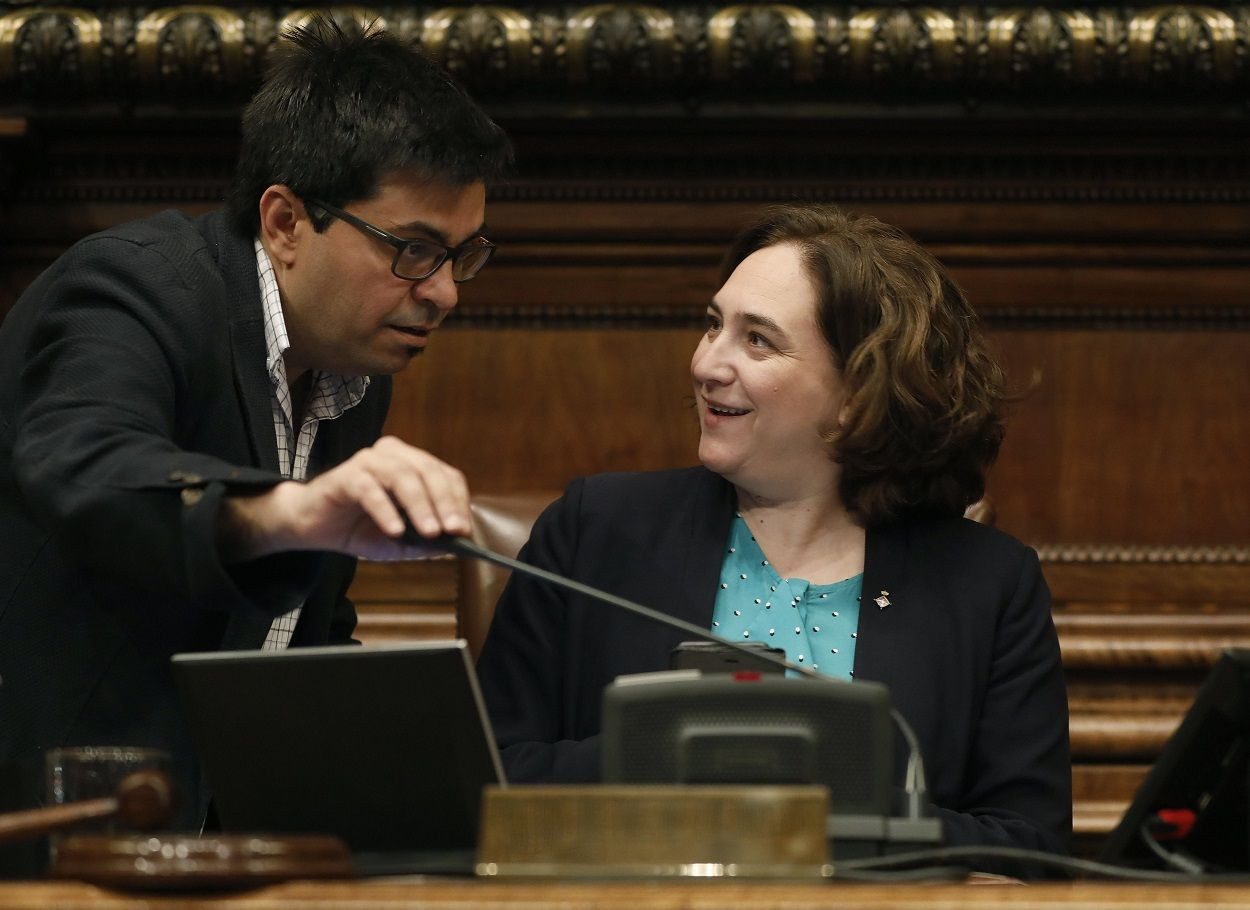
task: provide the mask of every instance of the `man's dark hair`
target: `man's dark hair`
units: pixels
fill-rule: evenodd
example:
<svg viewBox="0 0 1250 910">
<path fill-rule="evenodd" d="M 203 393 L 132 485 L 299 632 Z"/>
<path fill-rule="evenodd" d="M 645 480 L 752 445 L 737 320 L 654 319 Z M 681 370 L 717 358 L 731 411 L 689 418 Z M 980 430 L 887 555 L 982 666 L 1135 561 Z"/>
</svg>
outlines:
<svg viewBox="0 0 1250 910">
<path fill-rule="evenodd" d="M 413 48 L 380 30 L 343 29 L 329 17 L 316 16 L 303 26 L 285 33 L 272 50 L 264 83 L 243 112 L 240 156 L 228 202 L 231 219 L 241 230 L 254 235 L 259 229 L 258 200 L 267 187 L 282 183 L 303 199 L 315 198 L 339 206 L 375 195 L 381 181 L 394 172 L 406 172 L 418 178 L 459 186 L 501 178 L 511 164 L 512 150 L 506 135 L 446 72 Z M 322 230 L 331 219 L 318 212 L 317 229 Z"/>
</svg>

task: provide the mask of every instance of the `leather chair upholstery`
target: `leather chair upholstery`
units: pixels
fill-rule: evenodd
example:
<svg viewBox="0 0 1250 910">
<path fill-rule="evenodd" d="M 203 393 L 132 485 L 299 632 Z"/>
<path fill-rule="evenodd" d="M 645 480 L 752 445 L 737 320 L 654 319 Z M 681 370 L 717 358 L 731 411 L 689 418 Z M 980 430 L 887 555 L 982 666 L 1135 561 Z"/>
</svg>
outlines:
<svg viewBox="0 0 1250 910">
<path fill-rule="evenodd" d="M 529 536 L 532 526 L 543 509 L 560 495 L 558 491 L 533 491 L 516 493 L 475 496 L 470 504 L 474 522 L 473 541 L 480 546 L 505 556 L 515 557 Z M 495 606 L 511 571 L 486 561 L 460 556 L 458 569 L 457 624 L 458 636 L 467 640 L 470 652 L 476 661 L 492 620 Z"/>
</svg>

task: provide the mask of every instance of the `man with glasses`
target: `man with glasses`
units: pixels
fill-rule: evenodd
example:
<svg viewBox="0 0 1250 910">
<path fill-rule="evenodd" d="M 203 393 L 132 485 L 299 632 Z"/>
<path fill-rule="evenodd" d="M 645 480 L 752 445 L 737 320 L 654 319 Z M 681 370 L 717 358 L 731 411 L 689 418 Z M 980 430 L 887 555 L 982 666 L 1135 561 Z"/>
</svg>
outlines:
<svg viewBox="0 0 1250 910">
<path fill-rule="evenodd" d="M 421 449 L 381 434 L 394 375 L 420 353 L 458 300 L 458 288 L 489 262 L 495 246 L 483 237 L 485 184 L 503 175 L 512 155 L 506 136 L 443 72 L 405 44 L 380 32 L 346 33 L 328 20 L 316 18 L 274 46 L 264 84 L 244 112 L 240 159 L 226 210 L 194 219 L 170 211 L 86 238 L 37 278 L 0 326 L 0 810 L 39 803 L 43 751 L 62 745 L 152 745 L 172 752 L 187 827 L 203 818 L 204 802 L 169 670 L 169 655 L 180 652 L 348 642 L 357 617 L 345 595 L 358 557 L 394 558 L 427 552 L 403 539 L 407 520 L 425 538 L 471 530 L 464 476 Z"/>
</svg>

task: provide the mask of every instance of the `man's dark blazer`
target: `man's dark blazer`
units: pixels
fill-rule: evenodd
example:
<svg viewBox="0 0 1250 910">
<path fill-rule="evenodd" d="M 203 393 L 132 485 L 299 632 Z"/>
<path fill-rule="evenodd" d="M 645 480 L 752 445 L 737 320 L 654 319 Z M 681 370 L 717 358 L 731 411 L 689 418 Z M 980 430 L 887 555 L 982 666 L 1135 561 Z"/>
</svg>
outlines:
<svg viewBox="0 0 1250 910">
<path fill-rule="evenodd" d="M 894 704 L 915 729 L 927 764 L 929 791 L 949 843 L 1018 846 L 1066 853 L 1071 830 L 1071 778 L 1066 694 L 1047 590 L 1035 552 L 1003 533 L 961 518 L 905 521 L 868 532 L 854 677 L 888 684 Z M 501 598 L 477 670 L 511 781 L 597 780 L 601 690 L 618 675 L 663 669 L 680 633 L 514 574 Z M 521 559 L 709 628 L 736 500 L 732 485 L 704 468 L 647 473 L 601 475 L 576 481 L 538 520 Z M 872 599 L 888 590 L 890 606 L 879 610 Z"/>
<path fill-rule="evenodd" d="M 226 492 L 265 488 L 280 481 L 253 239 L 232 231 L 220 212 L 194 220 L 168 212 L 87 238 L 73 247 L 33 283 L 0 326 L 0 760 L 10 791 L 0 808 L 36 803 L 42 790 L 38 774 L 43 750 L 65 744 L 153 745 L 173 751 L 184 790 L 184 822 L 201 812 L 196 774 L 167 659 L 177 651 L 259 648 L 274 616 L 307 599 L 291 644 L 348 641 L 355 626 L 355 610 L 344 594 L 356 565 L 351 558 L 325 554 L 286 554 L 229 569 L 218 560 L 214 536 L 217 510 Z M 375 377 L 362 404 L 318 428 L 312 470 L 337 464 L 378 437 L 389 402 L 390 380 Z"/>
</svg>

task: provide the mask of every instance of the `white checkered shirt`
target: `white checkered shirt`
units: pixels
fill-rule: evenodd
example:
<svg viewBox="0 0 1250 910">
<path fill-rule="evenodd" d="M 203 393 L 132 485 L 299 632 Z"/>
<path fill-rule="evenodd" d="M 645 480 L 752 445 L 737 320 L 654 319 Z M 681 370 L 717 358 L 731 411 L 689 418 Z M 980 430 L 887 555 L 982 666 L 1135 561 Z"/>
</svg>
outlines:
<svg viewBox="0 0 1250 910">
<path fill-rule="evenodd" d="M 257 238 L 255 246 L 260 288 L 263 305 L 267 371 L 272 383 L 271 405 L 280 471 L 284 477 L 299 481 L 306 480 L 310 456 L 320 422 L 337 418 L 362 400 L 369 384 L 369 377 L 346 377 L 319 371 L 315 373 L 302 421 L 297 433 L 294 427 L 291 396 L 283 356 L 290 346 L 281 304 L 280 294 L 273 267 L 261 242 Z M 262 647 L 266 650 L 281 650 L 289 644 L 303 605 L 274 619 Z"/>
</svg>

